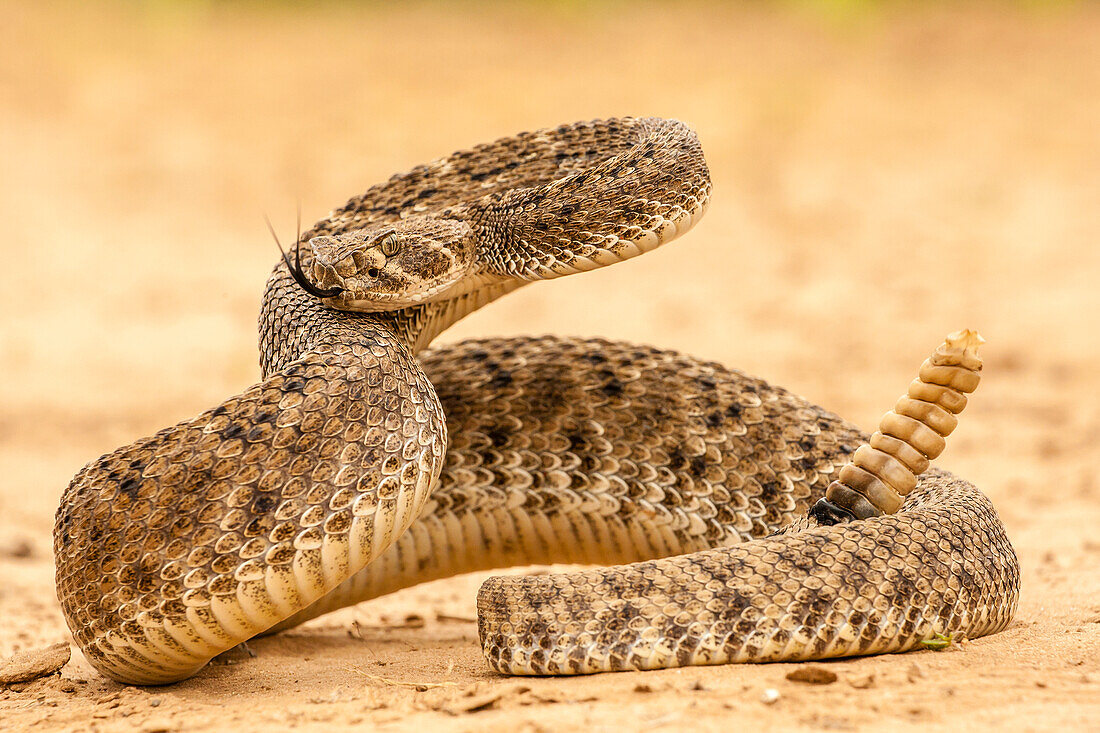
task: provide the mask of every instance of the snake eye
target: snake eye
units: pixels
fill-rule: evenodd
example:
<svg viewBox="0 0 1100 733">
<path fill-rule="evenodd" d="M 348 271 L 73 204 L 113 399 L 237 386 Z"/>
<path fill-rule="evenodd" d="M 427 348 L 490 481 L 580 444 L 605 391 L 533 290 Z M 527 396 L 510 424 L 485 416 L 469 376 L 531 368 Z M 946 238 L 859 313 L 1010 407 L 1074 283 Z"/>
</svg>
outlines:
<svg viewBox="0 0 1100 733">
<path fill-rule="evenodd" d="M 381 250 L 384 255 L 391 258 L 399 252 L 401 245 L 399 238 L 394 234 L 392 233 L 385 236 L 381 242 Z"/>
</svg>

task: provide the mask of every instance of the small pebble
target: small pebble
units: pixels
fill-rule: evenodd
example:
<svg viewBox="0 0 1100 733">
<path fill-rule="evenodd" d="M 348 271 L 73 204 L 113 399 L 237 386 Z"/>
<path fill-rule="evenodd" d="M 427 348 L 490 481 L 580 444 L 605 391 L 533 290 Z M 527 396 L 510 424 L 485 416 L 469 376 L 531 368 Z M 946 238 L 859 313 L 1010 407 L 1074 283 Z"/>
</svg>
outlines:
<svg viewBox="0 0 1100 733">
<path fill-rule="evenodd" d="M 764 704 L 769 705 L 773 704 L 778 701 L 780 695 L 777 689 L 771 688 L 766 688 L 761 695 L 761 700 Z"/>
<path fill-rule="evenodd" d="M 865 674 L 867 675 L 858 676 L 850 678 L 849 681 L 850 686 L 856 689 L 869 689 L 873 687 L 875 678 L 873 674 Z"/>
<path fill-rule="evenodd" d="M 1 543 L 0 544 L 0 556 L 3 556 L 20 559 L 31 558 L 34 554 L 34 549 L 30 542 L 21 538 Z"/>
<path fill-rule="evenodd" d="M 61 669 L 70 659 L 70 648 L 67 642 L 61 642 L 50 646 L 25 651 L 14 655 L 0 665 L 0 685 L 10 685 L 29 681 L 55 673 Z"/>
<path fill-rule="evenodd" d="M 816 665 L 806 665 L 789 672 L 785 677 L 789 681 L 818 685 L 824 685 L 833 683 L 837 681 L 837 677 L 836 673 L 822 666 Z"/>
</svg>

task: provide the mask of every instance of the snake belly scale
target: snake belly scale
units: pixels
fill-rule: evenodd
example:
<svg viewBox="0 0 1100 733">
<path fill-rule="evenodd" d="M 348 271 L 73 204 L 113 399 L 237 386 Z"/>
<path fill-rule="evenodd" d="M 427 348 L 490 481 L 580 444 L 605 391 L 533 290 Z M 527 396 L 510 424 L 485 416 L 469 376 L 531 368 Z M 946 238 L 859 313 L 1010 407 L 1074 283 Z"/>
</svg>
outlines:
<svg viewBox="0 0 1100 733">
<path fill-rule="evenodd" d="M 187 678 L 220 652 L 255 635 L 421 580 L 475 568 L 558 560 L 646 563 L 569 576 L 487 582 L 479 597 L 481 637 L 491 666 L 505 672 L 542 674 L 783 658 L 786 646 L 756 643 L 781 599 L 809 624 L 811 614 L 826 615 L 834 635 L 793 653 L 800 657 L 901 649 L 930 629 L 983 634 L 1005 625 L 1016 605 L 1017 563 L 992 506 L 974 487 L 939 471 L 924 474 L 898 514 L 831 527 L 815 527 L 805 514 L 864 438 L 840 420 L 766 383 L 682 356 L 621 344 L 542 338 L 492 340 L 420 353 L 437 334 L 472 311 L 525 284 L 605 266 L 646 252 L 691 228 L 709 202 L 710 177 L 695 134 L 680 122 L 652 119 L 613 119 L 525 133 L 439 159 L 373 187 L 315 225 L 299 242 L 309 243 L 301 272 L 279 264 L 268 282 L 260 318 L 262 381 L 207 412 L 93 461 L 78 473 L 62 496 L 55 527 L 58 596 L 68 624 L 86 657 L 102 673 L 129 684 L 160 684 Z M 739 598 L 713 592 L 723 573 L 746 573 L 758 588 L 730 624 L 745 640 L 736 654 L 707 652 L 690 622 L 690 615 Z M 787 589 L 784 578 L 810 555 L 823 563 L 805 586 Z M 900 622 L 873 644 L 861 642 L 876 613 Z M 623 632 L 649 640 L 627 654 Z M 309 276 L 316 298 L 298 285 Z M 864 559 L 874 572 L 851 571 Z"/>
</svg>

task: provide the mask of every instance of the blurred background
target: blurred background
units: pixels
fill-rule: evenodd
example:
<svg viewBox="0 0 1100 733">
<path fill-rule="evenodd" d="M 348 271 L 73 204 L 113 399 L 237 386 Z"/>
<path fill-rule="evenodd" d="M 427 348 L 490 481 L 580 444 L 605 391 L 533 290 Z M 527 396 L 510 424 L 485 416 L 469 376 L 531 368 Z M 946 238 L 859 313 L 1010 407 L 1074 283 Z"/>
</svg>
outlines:
<svg viewBox="0 0 1100 733">
<path fill-rule="evenodd" d="M 992 495 L 1026 564 L 1023 612 L 1035 615 L 1058 586 L 1070 593 L 1058 612 L 1088 614 L 1097 597 L 1100 435 L 1100 6 L 1093 3 L 647 2 L 271 3 L 249 2 L 7 2 L 0 25 L 0 245 L 5 272 L 0 297 L 0 552 L 10 599 L 31 597 L 57 626 L 49 572 L 52 513 L 63 486 L 85 461 L 216 404 L 258 379 L 255 322 L 264 282 L 277 254 L 261 220 L 265 211 L 288 239 L 299 201 L 307 224 L 394 172 L 501 135 L 583 119 L 623 115 L 675 116 L 696 127 L 715 181 L 711 210 L 692 233 L 653 254 L 609 269 L 525 289 L 459 323 L 440 342 L 476 335 L 549 332 L 629 339 L 679 349 L 770 378 L 870 429 L 947 332 L 975 327 L 988 339 L 986 377 L 942 460 Z"/>
</svg>

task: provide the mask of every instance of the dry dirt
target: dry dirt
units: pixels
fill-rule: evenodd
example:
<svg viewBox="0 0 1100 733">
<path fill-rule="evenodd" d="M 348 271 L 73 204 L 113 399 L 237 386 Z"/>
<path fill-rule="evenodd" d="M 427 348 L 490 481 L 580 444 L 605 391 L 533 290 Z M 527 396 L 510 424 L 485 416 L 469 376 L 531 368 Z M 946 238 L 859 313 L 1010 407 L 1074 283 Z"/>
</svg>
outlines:
<svg viewBox="0 0 1100 733">
<path fill-rule="evenodd" d="M 785 679 L 796 665 L 730 666 L 566 679 L 513 680 L 490 674 L 481 658 L 472 617 L 479 576 L 437 582 L 325 618 L 212 665 L 192 680 L 166 688 L 129 689 L 98 676 L 76 651 L 60 675 L 0 693 L 0 728 L 14 730 L 418 729 L 422 730 L 831 729 L 1097 729 L 1100 712 L 1100 447 L 1100 144 L 1100 12 L 1095 5 L 892 6 L 874 11 L 857 2 L 731 10 L 692 4 L 465 5 L 447 15 L 437 6 L 315 5 L 308 10 L 194 2 L 115 5 L 6 3 L 0 28 L 0 215 L 8 232 L 0 245 L 7 275 L 0 291 L 0 657 L 69 638 L 53 593 L 50 529 L 60 491 L 81 465 L 102 453 L 212 406 L 257 379 L 254 322 L 263 283 L 275 256 L 261 213 L 289 232 L 296 200 L 310 220 L 391 173 L 474 142 L 563 121 L 621 114 L 676 116 L 697 126 L 716 184 L 711 211 L 694 232 L 667 248 L 622 266 L 525 290 L 462 322 L 444 340 L 487 334 L 551 332 L 616 337 L 673 347 L 762 374 L 869 428 L 903 389 L 926 354 L 952 329 L 975 326 L 988 338 L 986 377 L 941 462 L 984 488 L 995 501 L 1019 553 L 1024 582 L 1018 615 L 1008 631 L 946 651 L 830 662 L 838 681 L 817 686 Z"/>
</svg>

